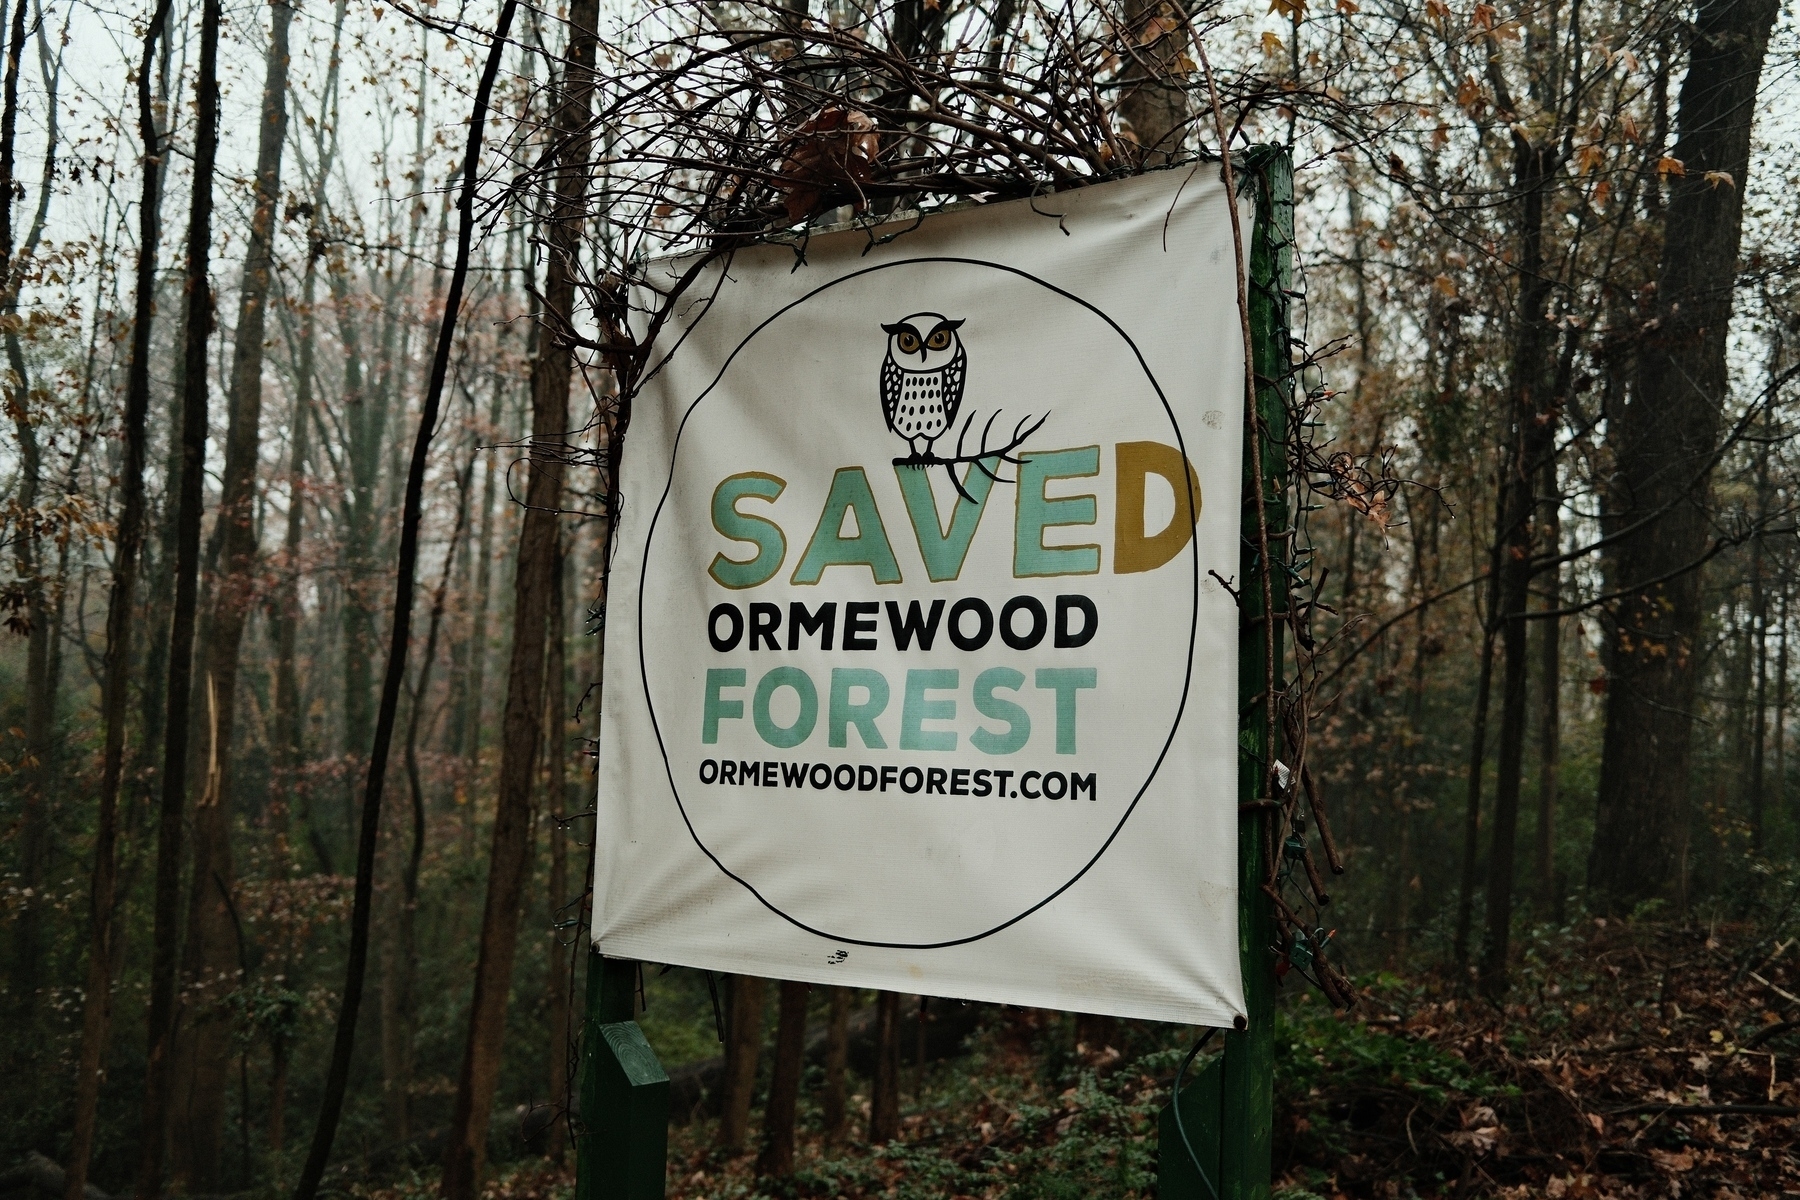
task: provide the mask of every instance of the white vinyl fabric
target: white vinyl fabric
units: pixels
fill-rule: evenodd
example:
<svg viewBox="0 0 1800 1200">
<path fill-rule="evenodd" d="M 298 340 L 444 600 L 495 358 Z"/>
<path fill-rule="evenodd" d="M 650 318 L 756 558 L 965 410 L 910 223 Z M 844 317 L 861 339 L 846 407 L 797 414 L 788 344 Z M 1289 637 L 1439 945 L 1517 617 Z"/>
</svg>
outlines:
<svg viewBox="0 0 1800 1200">
<path fill-rule="evenodd" d="M 655 347 L 661 366 L 636 400 L 622 461 L 623 498 L 605 631 L 594 936 L 602 954 L 725 972 L 1224 1027 L 1242 1012 L 1236 888 L 1237 609 L 1224 581 L 1238 574 L 1243 368 L 1230 214 L 1216 164 L 934 216 L 868 233 L 850 230 L 740 253 L 688 290 Z M 653 266 L 652 285 L 679 273 L 680 262 Z"/>
</svg>

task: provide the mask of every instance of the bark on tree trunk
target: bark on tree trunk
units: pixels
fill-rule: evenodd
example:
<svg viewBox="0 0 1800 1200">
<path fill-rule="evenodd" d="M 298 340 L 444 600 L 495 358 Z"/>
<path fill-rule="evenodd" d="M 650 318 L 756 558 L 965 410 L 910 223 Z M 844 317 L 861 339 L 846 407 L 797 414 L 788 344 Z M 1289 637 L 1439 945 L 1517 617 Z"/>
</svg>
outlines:
<svg viewBox="0 0 1800 1200">
<path fill-rule="evenodd" d="M 17 1020 L 31 1020 L 42 983 L 43 875 L 49 835 L 48 800 L 53 758 L 54 698 L 51 645 L 54 632 L 45 601 L 37 533 L 27 522 L 14 544 L 17 576 L 25 592 L 25 615 L 28 622 L 25 706 L 25 755 L 30 765 L 17 782 L 22 807 L 19 892 L 27 898 L 15 922 L 15 979 L 19 980 Z M 14 180 L 19 69 L 24 57 L 27 15 L 27 0 L 15 0 L 9 38 L 0 38 L 4 61 L 0 106 L 0 291 L 10 312 L 16 292 L 12 207 L 16 194 L 23 195 Z M 13 501 L 26 512 L 38 504 L 42 479 L 42 457 L 30 411 L 30 384 L 17 337 L 8 336 L 8 348 L 13 377 L 5 398 L 18 442 L 18 479 Z"/>
<path fill-rule="evenodd" d="M 1535 868 L 1539 919 L 1550 919 L 1558 902 L 1555 863 L 1555 835 L 1560 763 L 1560 618 L 1548 617 L 1536 622 L 1539 641 L 1539 766 Z M 1544 551 L 1554 555 L 1560 552 L 1560 489 L 1553 460 L 1544 466 Z M 1562 606 L 1561 567 L 1557 565 L 1547 572 L 1546 609 L 1555 610 Z"/>
<path fill-rule="evenodd" d="M 146 30 L 136 86 L 140 138 L 144 151 L 139 209 L 139 233 L 132 334 L 123 426 L 124 450 L 120 476 L 121 497 L 109 609 L 102 700 L 104 740 L 90 904 L 90 931 L 82 1032 L 78 1055 L 71 1144 L 65 1171 L 65 1200 L 83 1200 L 95 1135 L 100 1080 L 111 1020 L 113 965 L 122 941 L 113 927 L 118 887 L 118 797 L 123 773 L 126 713 L 132 658 L 133 606 L 145 528 L 144 474 L 147 451 L 147 419 L 150 394 L 150 360 L 161 202 L 159 161 L 162 149 L 151 100 L 150 79 L 155 50 L 173 1 L 160 0 Z"/>
<path fill-rule="evenodd" d="M 717 1147 L 730 1155 L 743 1151 L 747 1137 L 761 1047 L 765 1004 L 765 982 L 759 977 L 737 975 L 729 978 L 725 1059 L 721 1116 L 717 1140 Z"/>
<path fill-rule="evenodd" d="M 1501 630 L 1504 663 L 1494 811 L 1486 883 L 1485 926 L 1480 982 L 1484 994 L 1497 999 L 1507 989 L 1507 963 L 1513 907 L 1517 825 L 1526 732 L 1529 653 L 1527 618 L 1533 554 L 1532 517 L 1536 507 L 1535 484 L 1554 448 L 1556 404 L 1550 375 L 1553 328 L 1544 317 L 1552 282 L 1543 265 L 1544 192 L 1556 162 L 1554 146 L 1536 147 L 1522 134 L 1515 132 L 1513 176 L 1520 201 L 1517 307 L 1515 313 L 1513 358 L 1509 373 L 1510 443 L 1502 480 L 1498 607 L 1491 617 Z M 1512 105 L 1502 98 L 1503 111 Z"/>
<path fill-rule="evenodd" d="M 569 1090 L 572 961 L 558 925 L 563 916 L 563 906 L 570 902 L 568 875 L 568 831 L 559 821 L 569 804 L 566 765 L 569 752 L 566 665 L 567 629 L 566 612 L 567 562 L 560 536 L 556 550 L 546 663 L 547 693 L 545 706 L 547 825 L 551 854 L 546 913 L 548 926 L 546 983 L 549 1032 L 548 1097 L 554 1116 L 547 1137 L 547 1157 L 560 1165 L 566 1152 Z"/>
<path fill-rule="evenodd" d="M 784 981 L 779 984 L 778 1020 L 771 1082 L 764 1115 L 764 1142 L 758 1164 L 758 1174 L 780 1179 L 791 1175 L 794 1169 L 796 1112 L 804 1058 L 809 986 L 802 982 Z"/>
<path fill-rule="evenodd" d="M 885 991 L 877 993 L 875 1070 L 872 1082 L 868 1140 L 873 1145 L 884 1144 L 897 1136 L 900 1128 L 901 1014 L 901 998 L 899 994 Z"/>
<path fill-rule="evenodd" d="M 828 1146 L 842 1146 L 848 1135 L 847 1106 L 847 1069 L 849 1042 L 849 1020 L 852 996 L 848 988 L 834 987 L 829 989 L 829 1008 L 822 1098 L 824 1138 Z"/>
<path fill-rule="evenodd" d="M 1639 345 L 1635 395 L 1616 415 L 1615 490 L 1609 506 L 1620 523 L 1635 526 L 1616 543 L 1612 575 L 1630 594 L 1619 605 L 1611 635 L 1611 671 L 1588 881 L 1596 909 L 1627 912 L 1642 900 L 1678 896 L 1689 808 L 1690 763 L 1698 636 L 1703 615 L 1697 567 L 1708 538 L 1711 473 L 1728 379 L 1725 353 L 1733 302 L 1751 132 L 1757 89 L 1778 0 L 1702 0 L 1695 13 L 1689 65 L 1678 102 L 1677 142 L 1670 152 L 1686 173 L 1671 180 L 1652 318 Z M 1730 186 L 1719 185 L 1717 171 L 1729 176 Z"/>
<path fill-rule="evenodd" d="M 1168 0 L 1125 0 L 1124 15 L 1136 53 L 1134 61 L 1125 67 L 1119 110 L 1139 146 L 1142 163 L 1149 166 L 1164 165 L 1179 157 L 1190 114 L 1185 80 L 1193 68 L 1191 62 L 1183 65 L 1189 49 L 1189 23 L 1184 9 Z"/>
<path fill-rule="evenodd" d="M 532 797 L 542 730 L 546 630 L 554 592 L 563 473 L 558 447 L 567 430 L 572 361 L 570 330 L 589 167 L 587 127 L 592 100 L 597 0 L 578 0 L 570 9 L 566 72 L 556 117 L 560 146 L 554 210 L 545 237 L 548 254 L 544 298 L 547 329 L 532 369 L 533 451 L 514 587 L 513 644 L 503 718 L 501 756 L 489 873 L 467 1039 L 446 1154 L 443 1190 L 447 1200 L 472 1200 L 478 1191 L 499 1068 L 524 888 L 528 877 Z"/>
<path fill-rule="evenodd" d="M 171 1178 L 180 1191 L 204 1193 L 219 1190 L 221 1142 L 232 1052 L 230 1019 L 221 1002 L 238 987 L 243 950 L 234 914 L 235 881 L 231 840 L 237 674 L 246 623 L 256 599 L 260 569 L 254 508 L 261 421 L 266 310 L 274 273 L 272 246 L 280 198 L 280 172 L 287 122 L 290 3 L 278 0 L 271 5 L 271 39 L 266 57 L 254 199 L 238 313 L 219 512 L 221 575 L 211 583 L 213 603 L 203 647 L 204 687 L 212 720 L 202 739 L 208 753 L 205 785 L 195 805 L 192 827 L 193 863 L 187 910 L 182 1013 L 177 1018 L 171 1124 Z"/>
<path fill-rule="evenodd" d="M 217 66 L 222 0 L 203 0 L 193 159 L 193 188 L 188 235 L 184 364 L 178 505 L 175 521 L 175 594 L 170 632 L 164 734 L 164 767 L 161 780 L 145 1099 L 136 1184 L 137 1200 L 154 1200 L 162 1191 L 170 1104 L 179 937 L 179 906 L 194 664 L 194 645 L 208 413 L 208 349 L 214 313 L 208 270 L 211 238 L 212 190 L 218 143 L 219 90 Z"/>
</svg>

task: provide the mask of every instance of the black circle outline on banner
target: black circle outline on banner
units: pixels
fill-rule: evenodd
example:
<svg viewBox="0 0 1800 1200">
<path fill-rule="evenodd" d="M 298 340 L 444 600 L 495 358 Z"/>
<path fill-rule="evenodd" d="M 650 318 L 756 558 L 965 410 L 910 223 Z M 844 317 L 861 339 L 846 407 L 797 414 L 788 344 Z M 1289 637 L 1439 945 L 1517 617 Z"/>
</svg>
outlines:
<svg viewBox="0 0 1800 1200">
<path fill-rule="evenodd" d="M 723 378 L 739 352 L 775 320 L 831 288 L 872 273 L 903 266 L 942 263 L 990 268 L 1020 277 L 1081 306 L 1105 322 L 1129 346 L 1166 412 L 1185 462 L 1186 448 L 1181 428 L 1160 385 L 1131 336 L 1106 313 L 1081 297 L 1016 267 L 974 258 L 951 256 L 926 256 L 866 267 L 826 282 L 768 316 L 744 337 L 725 360 L 716 376 L 688 407 L 678 427 L 670 455 L 668 479 L 648 527 L 638 589 L 638 643 L 640 676 L 647 708 L 673 795 L 687 829 L 702 852 L 728 877 L 747 890 L 771 912 L 800 929 L 838 944 L 914 950 L 947 948 L 976 942 L 1011 927 L 1050 903 L 1082 879 L 1110 847 L 1159 772 L 1181 722 L 1190 688 L 1198 619 L 1199 571 L 1199 537 L 1189 539 L 1191 577 L 1189 635 L 1181 695 L 1168 735 L 1144 781 L 1102 846 L 1071 878 L 1021 913 L 984 931 L 962 937 L 933 942 L 886 941 L 833 935 L 785 912 L 760 893 L 754 885 L 728 868 L 698 835 L 682 801 L 663 739 L 650 690 L 644 646 L 644 574 L 649 570 L 651 545 L 674 482 L 675 462 L 688 421 Z M 1188 483 L 1190 512 L 1198 513 L 1191 476 Z"/>
</svg>

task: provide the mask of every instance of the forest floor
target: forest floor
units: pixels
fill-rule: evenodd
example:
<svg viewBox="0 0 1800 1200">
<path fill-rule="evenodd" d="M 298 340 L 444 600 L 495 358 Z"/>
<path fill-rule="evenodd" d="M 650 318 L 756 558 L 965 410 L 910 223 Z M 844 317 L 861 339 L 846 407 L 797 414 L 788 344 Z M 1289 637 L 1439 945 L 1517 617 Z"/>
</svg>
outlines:
<svg viewBox="0 0 1800 1200">
<path fill-rule="evenodd" d="M 1278 1200 L 1350 1197 L 1755 1198 L 1800 1195 L 1800 949 L 1743 926 L 1692 927 L 1588 920 L 1574 927 L 1531 934 L 1506 1006 L 1474 1000 L 1444 976 L 1365 978 L 1356 1011 L 1334 1015 L 1316 997 L 1290 993 L 1279 1010 L 1275 1155 Z M 823 1146 L 814 1110 L 803 1109 L 798 1172 L 788 1181 L 757 1180 L 754 1153 L 728 1156 L 713 1149 L 714 1122 L 672 1129 L 668 1195 L 675 1200 L 757 1196 L 1091 1200 L 1155 1196 L 1155 1122 L 1191 1030 L 1112 1022 L 1105 1044 L 1075 1044 L 1067 1015 L 1014 1010 L 996 1013 L 970 1042 L 967 1056 L 927 1066 L 922 1089 L 909 1066 L 903 1136 L 885 1148 Z M 567 1200 L 569 1173 L 522 1162 L 502 1172 L 488 1190 L 489 1200 Z M 385 1188 L 368 1200 L 406 1200 Z"/>
</svg>

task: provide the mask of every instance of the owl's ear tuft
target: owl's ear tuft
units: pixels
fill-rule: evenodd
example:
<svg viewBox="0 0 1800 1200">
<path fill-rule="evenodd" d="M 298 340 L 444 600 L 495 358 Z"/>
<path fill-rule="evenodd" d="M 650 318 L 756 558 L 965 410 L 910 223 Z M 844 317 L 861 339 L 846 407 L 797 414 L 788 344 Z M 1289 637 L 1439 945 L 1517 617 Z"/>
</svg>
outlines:
<svg viewBox="0 0 1800 1200">
<path fill-rule="evenodd" d="M 888 324 L 881 325 L 882 330 L 889 335 L 896 335 L 910 328 L 910 327 L 903 322 L 898 323 Z"/>
<path fill-rule="evenodd" d="M 946 319 L 941 321 L 933 328 L 932 332 L 935 333 L 941 330 L 945 330 L 954 331 L 959 329 L 966 323 L 966 319 Z"/>
</svg>

